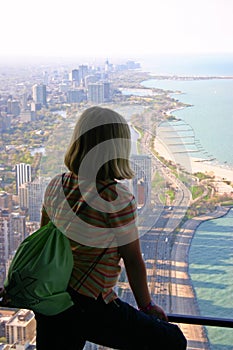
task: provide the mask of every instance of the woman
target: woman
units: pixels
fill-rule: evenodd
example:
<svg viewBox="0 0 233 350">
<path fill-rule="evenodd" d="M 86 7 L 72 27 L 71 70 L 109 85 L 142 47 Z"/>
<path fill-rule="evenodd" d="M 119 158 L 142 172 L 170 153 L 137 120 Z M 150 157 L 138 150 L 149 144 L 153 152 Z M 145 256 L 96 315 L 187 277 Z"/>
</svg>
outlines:
<svg viewBox="0 0 233 350">
<path fill-rule="evenodd" d="M 74 266 L 68 289 L 74 303 L 71 308 L 55 316 L 47 316 L 36 314 L 37 326 L 37 350 L 46 350 L 50 348 L 75 350 L 83 349 L 86 340 L 112 348 L 130 350 L 141 349 L 186 349 L 186 340 L 179 328 L 167 322 L 167 317 L 162 308 L 154 304 L 151 298 L 147 283 L 146 270 L 141 251 L 136 220 L 137 216 L 137 209 L 134 197 L 128 189 L 119 180 L 133 179 L 133 173 L 129 165 L 130 146 L 130 132 L 128 124 L 123 117 L 108 108 L 93 107 L 84 111 L 76 124 L 70 144 L 65 155 L 65 164 L 69 171 L 52 179 L 46 190 L 41 221 L 43 227 L 50 219 L 69 237 L 74 259 Z M 136 301 L 138 309 L 121 300 L 114 289 L 120 273 L 120 259 L 123 259 L 129 283 Z"/>
</svg>

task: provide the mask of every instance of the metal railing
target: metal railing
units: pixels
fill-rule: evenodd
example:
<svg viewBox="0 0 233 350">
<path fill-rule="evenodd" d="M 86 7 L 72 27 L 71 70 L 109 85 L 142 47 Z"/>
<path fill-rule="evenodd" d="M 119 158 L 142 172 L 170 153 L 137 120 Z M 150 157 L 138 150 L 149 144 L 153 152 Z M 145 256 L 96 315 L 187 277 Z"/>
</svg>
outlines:
<svg viewBox="0 0 233 350">
<path fill-rule="evenodd" d="M 168 318 L 170 322 L 181 323 L 197 325 L 210 326 L 220 327 L 233 328 L 233 319 L 229 319 L 212 317 L 199 316 L 187 315 L 172 314 L 168 314 Z"/>
</svg>

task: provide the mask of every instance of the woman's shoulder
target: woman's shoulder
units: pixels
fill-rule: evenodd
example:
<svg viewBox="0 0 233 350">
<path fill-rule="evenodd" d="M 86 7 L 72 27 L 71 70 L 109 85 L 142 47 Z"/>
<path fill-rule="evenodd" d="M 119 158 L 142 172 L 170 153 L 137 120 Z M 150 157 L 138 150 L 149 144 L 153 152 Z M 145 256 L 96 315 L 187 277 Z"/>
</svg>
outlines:
<svg viewBox="0 0 233 350">
<path fill-rule="evenodd" d="M 74 184 L 78 183 L 78 176 L 71 172 L 65 172 L 56 175 L 51 179 L 49 184 L 52 185 L 60 185 L 62 184 L 64 186 L 71 184 L 70 183 Z"/>
<path fill-rule="evenodd" d="M 118 199 L 125 202 L 125 201 L 130 202 L 134 200 L 134 196 L 130 190 L 129 186 L 125 183 L 121 181 L 107 180 L 103 181 L 98 181 L 97 184 L 97 189 L 103 199 L 110 202 L 115 200 Z"/>
<path fill-rule="evenodd" d="M 79 177 L 75 174 L 71 172 L 65 172 L 67 173 L 59 174 L 55 175 L 50 181 L 45 192 L 49 193 L 53 193 L 59 189 L 63 188 L 64 190 L 73 191 L 78 191 L 82 190 L 82 192 L 87 193 L 95 193 L 96 189 L 101 197 L 107 201 L 113 201 L 119 197 L 128 201 L 135 199 L 130 189 L 128 182 L 124 181 L 117 181 L 113 179 L 99 180 L 95 181 L 91 181 L 87 179 L 83 179 Z"/>
<path fill-rule="evenodd" d="M 60 188 L 61 188 L 62 184 L 62 174 L 58 174 L 56 175 L 52 178 L 49 181 L 46 188 L 45 195 L 46 196 L 47 196 L 54 193 L 55 192 Z"/>
</svg>

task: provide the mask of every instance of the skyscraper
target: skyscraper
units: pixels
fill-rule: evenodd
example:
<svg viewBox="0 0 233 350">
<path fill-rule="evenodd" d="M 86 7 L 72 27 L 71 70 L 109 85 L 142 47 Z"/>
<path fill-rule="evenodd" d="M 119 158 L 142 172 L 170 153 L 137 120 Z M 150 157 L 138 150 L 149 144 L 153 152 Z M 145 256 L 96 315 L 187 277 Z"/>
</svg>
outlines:
<svg viewBox="0 0 233 350">
<path fill-rule="evenodd" d="M 45 189 L 49 181 L 48 179 L 44 178 L 38 178 L 28 184 L 28 208 L 29 220 L 35 222 L 40 222 L 41 216 L 41 211 L 43 200 Z"/>
<path fill-rule="evenodd" d="M 34 86 L 33 84 L 32 91 L 33 99 L 36 104 L 40 104 L 42 106 L 46 106 L 47 104 L 47 98 L 46 85 L 42 84 L 35 84 Z"/>
<path fill-rule="evenodd" d="M 151 157 L 147 155 L 132 155 L 130 158 L 131 162 L 131 166 L 135 174 L 135 178 L 133 180 L 133 192 L 139 206 L 149 205 L 151 200 Z"/>
<path fill-rule="evenodd" d="M 0 264 L 1 274 L 0 279 L 5 278 L 10 259 L 11 259 L 19 245 L 26 236 L 26 217 L 17 213 L 11 212 L 10 210 L 0 209 Z"/>
<path fill-rule="evenodd" d="M 86 65 L 79 65 L 79 81 L 84 87 L 85 82 L 85 78 L 89 73 L 88 66 Z"/>
<path fill-rule="evenodd" d="M 88 84 L 88 101 L 98 104 L 105 102 L 104 101 L 104 85 L 101 83 L 92 83 Z"/>
<path fill-rule="evenodd" d="M 0 267 L 2 272 L 3 272 L 5 278 L 5 273 L 4 271 L 5 265 L 9 257 L 10 252 L 9 247 L 10 224 L 10 218 L 9 211 L 0 209 Z"/>
<path fill-rule="evenodd" d="M 7 114 L 3 115 L 0 111 L 0 132 L 5 131 L 10 129 L 11 125 L 12 117 L 9 115 L 5 115 Z"/>
<path fill-rule="evenodd" d="M 21 210 L 27 210 L 29 208 L 28 197 L 28 187 L 29 183 L 25 183 L 20 186 L 19 187 L 18 191 L 19 199 L 19 205 Z"/>
<path fill-rule="evenodd" d="M 19 101 L 10 99 L 8 99 L 7 104 L 7 112 L 8 114 L 12 114 L 14 116 L 18 116 L 20 114 L 20 110 Z"/>
<path fill-rule="evenodd" d="M 8 193 L 4 191 L 0 191 L 0 208 L 3 209 L 7 209 L 12 210 L 13 202 L 12 198 L 12 194 Z"/>
<path fill-rule="evenodd" d="M 72 82 L 77 84 L 78 86 L 80 82 L 79 74 L 79 70 L 77 69 L 73 69 L 71 72 L 71 80 Z"/>
<path fill-rule="evenodd" d="M 31 182 L 31 166 L 30 164 L 20 163 L 21 164 L 16 164 L 15 171 L 16 169 L 16 194 L 20 193 L 19 192 L 19 187 L 23 184 L 29 182 Z"/>
<path fill-rule="evenodd" d="M 106 81 L 103 82 L 104 96 L 104 102 L 108 102 L 111 101 L 111 86 L 110 82 Z"/>
<path fill-rule="evenodd" d="M 83 89 L 71 89 L 73 90 L 68 90 L 67 95 L 67 102 L 70 103 L 78 103 L 83 101 L 86 100 L 86 96 Z"/>
<path fill-rule="evenodd" d="M 10 221 L 9 234 L 9 253 L 12 254 L 15 252 L 19 245 L 26 236 L 26 217 L 23 215 L 18 214 L 20 213 L 10 213 L 9 217 Z"/>
</svg>

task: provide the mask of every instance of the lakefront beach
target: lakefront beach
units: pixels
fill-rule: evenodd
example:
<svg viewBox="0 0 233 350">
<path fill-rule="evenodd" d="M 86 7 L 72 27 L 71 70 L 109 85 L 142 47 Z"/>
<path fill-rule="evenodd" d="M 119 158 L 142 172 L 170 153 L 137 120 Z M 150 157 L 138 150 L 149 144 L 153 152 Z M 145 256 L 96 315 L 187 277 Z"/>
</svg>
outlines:
<svg viewBox="0 0 233 350">
<path fill-rule="evenodd" d="M 222 183 L 220 189 L 220 186 L 218 191 L 222 193 L 224 187 L 225 192 L 229 193 L 233 191 L 232 186 L 226 184 L 224 181 L 228 181 L 233 182 L 233 167 L 228 166 L 223 164 L 216 164 L 212 161 L 206 160 L 199 158 L 189 156 L 188 158 L 190 163 L 189 165 L 190 166 L 193 174 L 199 172 L 210 175 L 215 177 L 216 180 Z M 163 143 L 159 138 L 156 138 L 154 142 L 154 148 L 158 154 L 168 160 L 174 161 L 174 156 L 168 146 Z"/>
<path fill-rule="evenodd" d="M 216 220 L 225 217 L 230 211 L 230 207 L 224 207 L 218 206 L 215 211 L 208 214 L 193 218 L 185 222 L 180 231 L 175 245 L 172 250 L 173 277 L 176 282 L 172 284 L 173 313 L 196 315 L 209 315 L 227 317 L 230 311 L 226 311 L 219 314 L 222 311 L 216 311 L 214 305 L 219 305 L 224 310 L 225 304 L 223 300 L 227 298 L 229 288 L 224 279 L 224 275 L 216 276 L 216 281 L 223 286 L 220 291 L 217 289 L 210 290 L 208 286 L 209 277 L 203 277 L 203 266 L 205 266 L 210 276 L 215 266 L 220 266 L 225 275 L 229 274 L 227 265 L 222 262 L 214 262 L 212 255 L 220 256 L 218 249 L 218 245 L 222 246 L 224 236 L 222 232 L 224 226 L 218 226 L 220 231 L 216 231 L 217 236 L 212 238 L 216 245 L 215 249 L 210 249 L 207 255 L 212 262 L 208 264 L 208 260 L 202 259 L 198 258 L 199 245 L 206 235 L 201 230 L 202 225 L 208 221 L 213 222 L 213 228 Z M 231 165 L 218 162 L 216 159 L 210 160 L 193 156 L 187 153 L 184 158 L 185 150 L 183 156 L 184 162 L 183 166 L 187 165 L 187 171 L 192 174 L 201 173 L 213 179 L 211 183 L 217 195 L 227 195 L 232 197 L 233 193 L 233 168 Z M 230 349 L 231 337 L 228 329 L 213 329 L 213 327 L 206 327 L 181 324 L 181 327 L 189 339 L 189 349 L 221 349 Z M 154 141 L 154 148 L 157 153 L 165 159 L 177 164 L 177 156 L 165 141 L 165 139 L 157 137 Z M 194 244 L 196 235 L 199 243 Z M 190 253 L 191 247 L 193 253 L 190 258 Z M 214 304 L 206 308 L 207 300 L 209 305 Z M 185 283 L 180 283 L 181 277 Z M 173 109 L 170 113 L 177 113 Z M 197 230 L 201 232 L 197 237 Z M 215 298 L 208 293 L 215 294 Z M 212 237 L 210 231 L 208 236 Z M 209 244 L 208 237 L 206 244 Z M 230 304 L 226 307 L 231 308 Z M 203 286 L 198 289 L 201 284 Z M 211 230 L 211 224 L 209 229 Z"/>
<path fill-rule="evenodd" d="M 200 307 L 197 293 L 190 272 L 190 249 L 194 239 L 197 229 L 205 222 L 226 216 L 230 209 L 229 207 L 224 207 L 218 206 L 214 211 L 188 220 L 182 225 L 176 237 L 175 243 L 172 248 L 171 253 L 171 271 L 173 282 L 171 285 L 171 304 L 173 313 L 191 315 L 206 315 Z M 191 168 L 193 174 L 200 172 L 204 174 L 209 175 L 214 178 L 214 187 L 216 192 L 220 195 L 226 193 L 231 195 L 233 190 L 230 182 L 233 182 L 233 169 L 230 169 L 223 165 L 215 165 L 210 161 L 205 161 L 199 158 L 195 158 L 189 157 Z M 204 349 L 208 350 L 212 348 L 211 341 L 216 338 L 217 331 L 211 333 L 212 329 L 207 332 L 205 327 L 196 325 L 180 324 L 180 326 L 188 338 L 188 349 Z M 156 137 L 154 144 L 154 149 L 159 155 L 168 160 L 174 161 L 174 156 L 169 149 L 169 147 Z M 223 330 L 219 338 L 223 337 L 225 331 L 227 335 L 228 330 Z M 203 289 L 206 281 L 202 281 Z M 209 336 L 209 332 L 212 336 L 211 340 Z M 213 349 L 218 349 L 217 345 Z M 208 311 L 211 313 L 211 309 Z M 211 274 L 211 266 L 210 271 Z"/>
<path fill-rule="evenodd" d="M 169 165 L 167 161 L 171 161 L 170 165 L 177 165 L 176 170 L 186 171 L 192 175 L 194 187 L 204 185 L 205 189 L 198 202 L 198 198 L 193 200 L 187 205 L 187 209 L 191 208 L 191 216 L 174 236 L 175 242 L 172 247 L 170 259 L 157 257 L 157 269 L 148 272 L 154 274 L 154 278 L 159 281 L 155 290 L 155 298 L 162 302 L 164 295 L 170 295 L 170 300 L 165 299 L 168 305 L 172 305 L 171 312 L 181 314 L 198 315 L 214 317 L 231 318 L 232 304 L 228 297 L 231 293 L 231 274 L 232 258 L 230 251 L 232 244 L 232 207 L 233 186 L 233 161 L 231 149 L 232 139 L 232 89 L 233 79 L 217 79 L 192 79 L 190 74 L 190 80 L 185 80 L 166 77 L 162 80 L 151 79 L 142 82 L 142 86 L 157 91 L 158 95 L 152 98 L 159 104 L 163 97 L 163 109 L 156 109 L 156 102 L 152 113 L 145 112 L 145 116 L 137 119 L 145 135 L 147 130 L 153 140 L 153 149 L 156 156 L 165 158 L 163 163 Z M 229 334 L 229 329 L 182 324 L 180 325 L 187 335 L 189 342 L 189 349 L 232 350 L 233 339 Z M 168 247 L 170 232 L 167 227 L 160 225 L 155 233 L 150 234 L 155 237 L 153 243 L 157 244 L 158 238 L 166 242 Z M 170 223 L 174 222 L 179 214 L 180 205 L 171 202 Z M 173 188 L 177 188 L 170 174 L 167 182 L 173 184 Z M 130 95 L 138 96 L 136 88 Z M 151 96 L 148 96 L 148 103 L 153 103 Z M 174 106 L 170 102 L 169 97 L 173 98 Z M 207 199 L 208 187 L 211 191 Z M 193 211 L 192 203 L 197 203 Z M 156 252 L 163 249 L 162 244 Z M 137 101 L 141 101 L 143 97 L 139 97 Z M 148 150 L 152 145 L 148 143 Z M 155 122 L 157 128 L 153 128 Z M 175 190 L 175 196 L 179 194 Z M 169 286 L 168 280 L 172 281 Z"/>
</svg>

